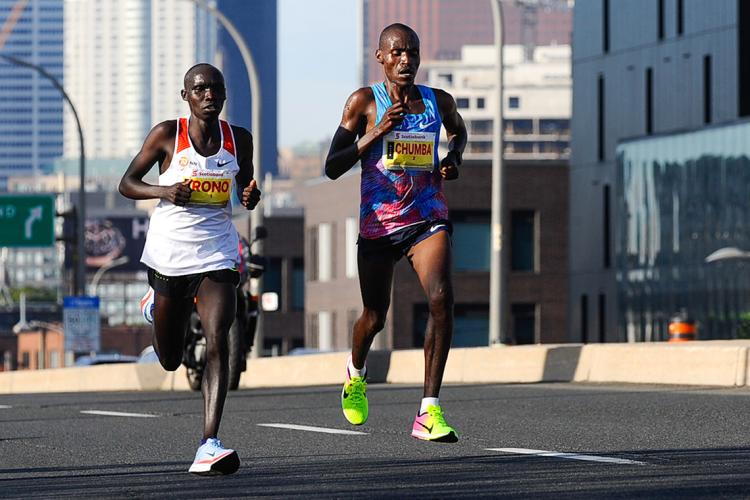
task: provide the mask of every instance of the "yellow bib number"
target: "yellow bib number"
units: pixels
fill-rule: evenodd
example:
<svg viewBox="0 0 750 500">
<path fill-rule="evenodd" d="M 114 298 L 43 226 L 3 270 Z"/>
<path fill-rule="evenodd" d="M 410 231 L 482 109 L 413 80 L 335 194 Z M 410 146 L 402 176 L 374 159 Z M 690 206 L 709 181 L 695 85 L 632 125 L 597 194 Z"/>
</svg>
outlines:
<svg viewBox="0 0 750 500">
<path fill-rule="evenodd" d="M 230 198 L 232 182 L 232 178 L 212 178 L 194 177 L 186 180 L 192 191 L 189 203 L 192 205 L 198 205 L 222 207 L 226 206 Z"/>
<path fill-rule="evenodd" d="M 428 171 L 433 171 L 434 164 L 435 132 L 416 132 L 392 131 L 384 137 L 382 162 L 387 170 L 397 170 L 412 169 Z"/>
</svg>

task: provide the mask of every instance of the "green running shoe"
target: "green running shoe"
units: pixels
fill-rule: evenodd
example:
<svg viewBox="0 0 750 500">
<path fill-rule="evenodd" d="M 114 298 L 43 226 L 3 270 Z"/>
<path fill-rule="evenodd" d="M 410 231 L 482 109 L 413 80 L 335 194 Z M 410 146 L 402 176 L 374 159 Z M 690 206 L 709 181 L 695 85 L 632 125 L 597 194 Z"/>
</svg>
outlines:
<svg viewBox="0 0 750 500">
<path fill-rule="evenodd" d="M 446 423 L 442 410 L 440 406 L 430 405 L 425 413 L 421 414 L 417 414 L 414 421 L 411 435 L 418 439 L 437 442 L 452 443 L 458 441 L 458 435 L 456 431 Z"/>
<path fill-rule="evenodd" d="M 361 377 L 350 377 L 349 371 L 347 366 L 346 375 L 346 380 L 342 390 L 341 397 L 342 410 L 346 419 L 353 425 L 362 425 L 367 421 L 368 415 L 368 403 L 366 395 L 366 388 L 367 384 L 365 378 Z"/>
</svg>

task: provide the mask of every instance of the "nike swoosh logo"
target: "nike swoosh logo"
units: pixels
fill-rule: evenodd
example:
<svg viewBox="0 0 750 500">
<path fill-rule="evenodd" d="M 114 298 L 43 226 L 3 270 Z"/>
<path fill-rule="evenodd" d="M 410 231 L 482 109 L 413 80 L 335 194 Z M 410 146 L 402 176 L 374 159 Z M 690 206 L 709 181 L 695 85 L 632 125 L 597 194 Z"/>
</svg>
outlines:
<svg viewBox="0 0 750 500">
<path fill-rule="evenodd" d="M 430 228 L 430 232 L 434 232 L 439 229 L 445 227 L 445 225 L 443 224 L 438 224 L 440 225 L 435 225 Z"/>
<path fill-rule="evenodd" d="M 217 161 L 217 167 L 222 167 L 230 163 L 232 163 L 233 160 L 223 162 Z"/>
<path fill-rule="evenodd" d="M 427 123 L 420 123 L 418 126 L 419 129 L 423 130 L 429 127 L 435 123 L 437 122 L 434 120 Z"/>
<path fill-rule="evenodd" d="M 435 425 L 429 427 L 419 422 L 417 422 L 417 423 L 429 432 L 431 433 L 434 426 Z"/>
<path fill-rule="evenodd" d="M 206 454 L 213 457 L 214 455 L 215 457 L 215 452 L 206 452 Z"/>
</svg>

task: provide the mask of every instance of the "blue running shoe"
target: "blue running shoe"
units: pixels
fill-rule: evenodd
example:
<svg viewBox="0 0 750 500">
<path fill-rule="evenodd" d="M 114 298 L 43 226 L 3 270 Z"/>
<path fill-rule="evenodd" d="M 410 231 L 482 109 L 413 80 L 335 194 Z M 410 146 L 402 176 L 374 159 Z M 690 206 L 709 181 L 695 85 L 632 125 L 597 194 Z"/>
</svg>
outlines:
<svg viewBox="0 0 750 500">
<path fill-rule="evenodd" d="M 140 304 L 142 313 L 146 321 L 151 324 L 153 323 L 154 300 L 154 296 L 155 294 L 153 288 L 149 287 L 147 292 L 141 300 Z"/>
<path fill-rule="evenodd" d="M 238 470 L 240 463 L 237 453 L 233 450 L 224 448 L 221 442 L 218 438 L 209 438 L 201 444 L 196 453 L 195 459 L 188 471 L 198 475 L 221 475 L 232 474 Z"/>
</svg>

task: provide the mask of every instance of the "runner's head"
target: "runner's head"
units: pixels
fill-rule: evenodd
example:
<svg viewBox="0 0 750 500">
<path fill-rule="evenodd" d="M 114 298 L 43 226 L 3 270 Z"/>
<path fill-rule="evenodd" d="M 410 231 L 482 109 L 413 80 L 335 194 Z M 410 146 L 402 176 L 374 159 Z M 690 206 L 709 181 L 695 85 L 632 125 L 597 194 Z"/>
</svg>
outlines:
<svg viewBox="0 0 750 500">
<path fill-rule="evenodd" d="M 420 41 L 415 31 L 410 27 L 400 23 L 395 23 L 384 28 L 380 35 L 378 48 L 376 52 L 376 58 L 383 66 L 385 79 L 401 86 L 413 84 L 420 64 Z"/>
<path fill-rule="evenodd" d="M 218 69 L 208 63 L 201 63 L 189 68 L 184 77 L 184 87 L 181 93 L 183 100 L 187 101 L 192 115 L 201 119 L 209 119 L 218 117 L 223 108 L 226 97 L 226 92 L 223 75 Z"/>
</svg>

